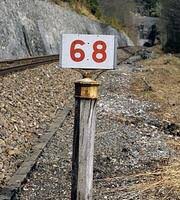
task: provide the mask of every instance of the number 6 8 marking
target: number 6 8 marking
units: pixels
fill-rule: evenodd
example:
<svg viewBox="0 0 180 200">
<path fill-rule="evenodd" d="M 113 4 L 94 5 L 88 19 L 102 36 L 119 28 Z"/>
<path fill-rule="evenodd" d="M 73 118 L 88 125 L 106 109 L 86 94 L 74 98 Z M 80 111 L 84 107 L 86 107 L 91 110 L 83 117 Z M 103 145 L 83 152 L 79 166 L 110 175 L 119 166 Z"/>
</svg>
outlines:
<svg viewBox="0 0 180 200">
<path fill-rule="evenodd" d="M 92 58 L 95 62 L 100 63 L 104 62 L 105 61 L 107 57 L 107 53 L 106 52 L 107 46 L 105 42 L 100 40 L 98 41 L 96 41 L 93 45 L 93 49 Z M 85 53 L 82 49 L 78 48 L 76 48 L 76 45 L 81 45 L 82 47 L 85 43 L 84 41 L 80 40 L 76 40 L 72 42 L 70 49 L 70 55 L 72 60 L 76 62 L 80 62 L 84 60 L 85 58 Z M 101 54 L 102 55 L 101 58 L 98 58 L 98 54 Z M 77 53 L 81 55 L 79 56 L 77 56 Z M 98 48 L 98 46 L 101 46 L 101 48 Z"/>
</svg>

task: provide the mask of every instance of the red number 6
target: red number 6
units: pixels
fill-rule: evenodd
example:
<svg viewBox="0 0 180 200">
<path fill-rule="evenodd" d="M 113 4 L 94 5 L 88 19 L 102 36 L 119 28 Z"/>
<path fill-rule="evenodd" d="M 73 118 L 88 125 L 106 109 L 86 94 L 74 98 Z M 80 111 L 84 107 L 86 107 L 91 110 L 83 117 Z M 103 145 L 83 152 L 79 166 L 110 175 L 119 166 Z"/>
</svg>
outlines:
<svg viewBox="0 0 180 200">
<path fill-rule="evenodd" d="M 85 42 L 81 40 L 76 40 L 72 42 L 70 50 L 70 55 L 73 61 L 77 62 L 81 62 L 85 57 L 85 54 L 83 50 L 75 47 L 77 46 L 75 45 L 79 45 L 78 44 L 82 46 L 83 44 L 84 46 Z M 78 58 L 76 54 L 79 53 L 80 55 Z"/>
</svg>

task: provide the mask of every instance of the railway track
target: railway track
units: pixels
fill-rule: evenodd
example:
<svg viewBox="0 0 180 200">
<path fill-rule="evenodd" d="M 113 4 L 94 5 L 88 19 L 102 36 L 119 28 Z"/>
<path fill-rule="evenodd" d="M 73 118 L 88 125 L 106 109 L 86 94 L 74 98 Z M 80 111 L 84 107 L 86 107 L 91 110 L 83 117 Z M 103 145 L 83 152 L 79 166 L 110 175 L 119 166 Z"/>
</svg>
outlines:
<svg viewBox="0 0 180 200">
<path fill-rule="evenodd" d="M 2 76 L 6 75 L 10 73 L 14 73 L 20 71 L 22 71 L 26 69 L 31 69 L 37 67 L 41 65 L 53 63 L 59 61 L 59 54 L 56 54 L 54 55 L 40 56 L 36 57 L 32 57 L 17 59 L 12 59 L 0 61 L 0 76 Z M 118 63 L 118 65 L 136 54 L 136 53 L 145 48 L 139 47 L 122 47 L 117 49 L 121 49 L 128 54 L 129 54 L 129 57 L 125 59 Z"/>
<path fill-rule="evenodd" d="M 19 59 L 14 60 L 12 59 L 8 60 L 0 61 L 0 76 L 6 75 L 10 73 L 15 73 L 13 72 L 21 71 L 27 69 L 31 69 L 37 67 L 41 65 L 48 64 L 56 62 L 60 61 L 59 60 L 59 55 L 57 54 L 55 55 L 41 56 L 35 57 L 31 57 Z"/>
</svg>

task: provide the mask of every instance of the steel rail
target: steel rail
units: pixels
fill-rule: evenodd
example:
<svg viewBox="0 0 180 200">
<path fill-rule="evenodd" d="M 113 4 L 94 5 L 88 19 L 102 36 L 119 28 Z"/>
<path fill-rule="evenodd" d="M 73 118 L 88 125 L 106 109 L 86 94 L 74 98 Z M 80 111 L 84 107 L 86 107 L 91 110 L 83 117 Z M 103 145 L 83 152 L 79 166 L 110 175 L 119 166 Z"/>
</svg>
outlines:
<svg viewBox="0 0 180 200">
<path fill-rule="evenodd" d="M 59 56 L 58 54 L 56 55 L 41 56 L 35 57 L 31 57 L 19 59 L 13 60 L 8 60 L 0 61 L 0 74 L 1 76 L 20 71 L 27 69 L 31 69 L 39 66 L 45 64 L 49 64 L 54 62 L 58 62 L 59 60 Z"/>
<path fill-rule="evenodd" d="M 7 74 L 16 72 L 21 71 L 28 69 L 32 69 L 39 66 L 44 64 L 48 64 L 56 62 L 60 61 L 59 60 L 59 54 L 54 54 L 56 55 L 51 55 L 41 56 L 31 57 L 16 59 L 9 59 L 0 61 L 0 76 L 2 76 L 7 75 Z M 130 51 L 130 50 L 132 47 L 130 46 L 122 46 L 124 47 L 120 47 L 117 49 L 121 49 L 132 56 L 138 51 Z M 141 49 L 137 49 L 139 50 L 144 48 L 137 46 L 133 46 L 133 48 L 137 48 L 136 49 L 139 47 Z"/>
<path fill-rule="evenodd" d="M 0 60 L 0 65 L 5 63 L 6 65 L 6 63 L 10 64 L 14 62 L 27 61 L 35 59 L 42 59 L 46 58 L 44 59 L 49 58 L 60 56 L 57 54 L 53 54 L 51 55 L 39 56 L 29 57 L 14 59 L 10 59 Z"/>
</svg>

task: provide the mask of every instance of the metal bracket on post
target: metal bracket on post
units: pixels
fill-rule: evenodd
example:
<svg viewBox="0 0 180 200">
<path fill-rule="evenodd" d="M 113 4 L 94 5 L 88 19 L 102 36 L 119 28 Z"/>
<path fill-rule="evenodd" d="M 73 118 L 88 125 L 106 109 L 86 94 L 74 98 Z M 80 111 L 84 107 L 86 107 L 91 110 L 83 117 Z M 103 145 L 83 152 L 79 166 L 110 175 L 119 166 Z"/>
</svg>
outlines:
<svg viewBox="0 0 180 200">
<path fill-rule="evenodd" d="M 93 180 L 93 166 L 94 144 L 95 131 L 96 121 L 96 104 L 98 96 L 98 89 L 99 83 L 87 77 L 83 79 L 75 82 L 75 118 L 74 131 L 73 146 L 72 169 L 72 183 L 71 200 L 92 200 Z"/>
</svg>

